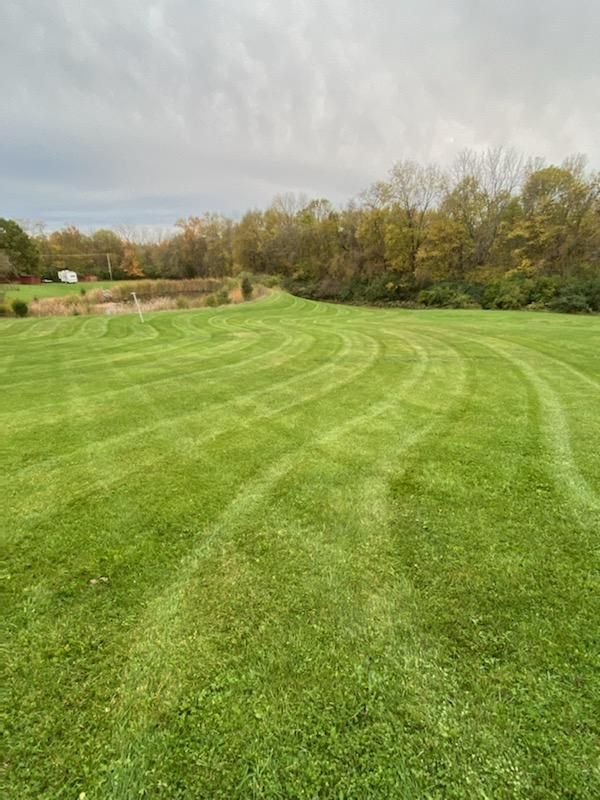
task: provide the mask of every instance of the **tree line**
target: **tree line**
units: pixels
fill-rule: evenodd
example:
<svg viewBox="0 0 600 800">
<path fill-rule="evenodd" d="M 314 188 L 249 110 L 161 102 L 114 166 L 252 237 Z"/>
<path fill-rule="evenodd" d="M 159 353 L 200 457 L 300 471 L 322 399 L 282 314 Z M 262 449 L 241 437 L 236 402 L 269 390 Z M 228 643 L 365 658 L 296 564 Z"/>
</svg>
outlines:
<svg viewBox="0 0 600 800">
<path fill-rule="evenodd" d="M 109 268 L 115 277 L 220 277 L 241 272 L 278 275 L 288 289 L 305 296 L 356 302 L 459 306 L 479 305 L 492 308 L 551 307 L 560 310 L 600 310 L 600 174 L 587 170 L 584 156 L 570 157 L 557 166 L 525 158 L 512 149 L 496 148 L 485 152 L 463 151 L 449 168 L 406 160 L 395 164 L 387 176 L 340 209 L 325 199 L 309 199 L 295 194 L 278 195 L 266 210 L 250 210 L 238 221 L 212 212 L 179 220 L 173 233 L 154 239 L 141 237 L 134 231 L 99 230 L 88 235 L 71 226 L 46 234 L 42 230 L 26 237 L 29 253 L 14 256 L 7 245 L 7 220 L 0 221 L 0 250 L 14 269 L 50 275 L 63 266 L 109 278 Z"/>
</svg>

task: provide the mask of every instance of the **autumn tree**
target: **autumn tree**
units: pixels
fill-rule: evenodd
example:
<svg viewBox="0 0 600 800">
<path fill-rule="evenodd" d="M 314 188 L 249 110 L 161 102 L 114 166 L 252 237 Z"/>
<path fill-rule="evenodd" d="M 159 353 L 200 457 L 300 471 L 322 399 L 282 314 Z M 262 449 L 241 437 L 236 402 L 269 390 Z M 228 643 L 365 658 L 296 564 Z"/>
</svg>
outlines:
<svg viewBox="0 0 600 800">
<path fill-rule="evenodd" d="M 137 252 L 135 247 L 128 243 L 124 246 L 123 257 L 121 265 L 121 269 L 127 278 L 134 279 L 144 278 L 144 273 L 141 267 Z"/>
<path fill-rule="evenodd" d="M 178 220 L 175 229 L 158 236 L 153 228 L 127 227 L 87 234 L 72 226 L 47 234 L 39 230 L 34 237 L 44 265 L 97 269 L 110 252 L 116 272 L 129 277 L 219 277 L 246 272 L 280 274 L 291 288 L 309 296 L 376 301 L 412 302 L 423 296 L 428 304 L 480 302 L 489 307 L 519 308 L 530 303 L 541 305 L 561 300 L 557 308 L 600 308 L 600 177 L 588 172 L 584 158 L 574 155 L 558 165 L 548 165 L 539 159 L 525 160 L 511 148 L 492 148 L 484 151 L 464 150 L 447 170 L 406 160 L 395 164 L 384 181 L 377 182 L 344 208 L 334 207 L 327 199 L 290 193 L 277 195 L 266 209 L 248 211 L 239 221 L 211 212 Z M 0 235 L 3 270 L 29 271 L 35 263 L 27 235 L 10 221 L 4 220 Z M 588 299 L 574 304 L 560 294 L 566 286 L 574 297 L 583 292 Z"/>
<path fill-rule="evenodd" d="M 417 256 L 426 236 L 428 212 L 436 207 L 442 196 L 446 181 L 444 173 L 435 165 L 423 166 L 414 161 L 406 160 L 397 163 L 393 166 L 386 181 L 375 184 L 364 196 L 365 205 L 370 209 L 387 210 L 384 235 L 385 251 L 385 258 L 391 269 L 402 273 L 414 275 L 417 265 Z"/>
<path fill-rule="evenodd" d="M 458 223 L 462 229 L 462 255 L 461 272 L 466 275 L 478 268 L 490 265 L 494 258 L 494 252 L 505 222 L 510 216 L 510 211 L 525 173 L 525 165 L 523 159 L 515 150 L 498 147 L 480 153 L 472 150 L 464 150 L 457 157 L 450 171 L 450 180 L 448 189 L 441 208 L 453 223 Z"/>
<path fill-rule="evenodd" d="M 259 211 L 249 211 L 242 218 L 232 233 L 232 251 L 234 271 L 239 272 L 245 271 L 255 273 L 266 271 L 266 266 L 264 250 L 266 235 L 266 231 L 263 213 Z"/>
<path fill-rule="evenodd" d="M 551 166 L 533 172 L 526 181 L 521 198 L 522 216 L 511 232 L 511 242 L 520 267 L 534 272 L 565 275 L 574 269 L 594 262 L 597 255 L 598 205 L 600 194 L 600 184 L 596 175 L 592 180 L 586 180 L 579 161 L 573 160 L 564 163 L 561 167 Z"/>
</svg>

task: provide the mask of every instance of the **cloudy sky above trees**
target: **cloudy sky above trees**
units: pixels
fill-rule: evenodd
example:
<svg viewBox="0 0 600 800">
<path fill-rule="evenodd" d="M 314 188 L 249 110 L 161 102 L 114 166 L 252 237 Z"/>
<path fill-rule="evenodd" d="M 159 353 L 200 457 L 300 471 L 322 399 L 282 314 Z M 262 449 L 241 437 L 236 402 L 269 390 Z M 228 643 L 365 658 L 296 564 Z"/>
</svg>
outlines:
<svg viewBox="0 0 600 800">
<path fill-rule="evenodd" d="M 574 152 L 586 152 L 593 167 L 600 167 L 600 2 L 594 0 L 284 0 L 3 0 L 0 6 L 0 64 L 4 81 L 0 95 L 0 216 L 46 220 L 51 226 L 63 224 L 171 223 L 178 216 L 212 210 L 232 213 L 267 204 L 274 193 L 291 190 L 343 202 L 385 174 L 394 161 L 407 158 L 448 163 L 459 150 L 505 144 L 555 162 Z"/>
</svg>

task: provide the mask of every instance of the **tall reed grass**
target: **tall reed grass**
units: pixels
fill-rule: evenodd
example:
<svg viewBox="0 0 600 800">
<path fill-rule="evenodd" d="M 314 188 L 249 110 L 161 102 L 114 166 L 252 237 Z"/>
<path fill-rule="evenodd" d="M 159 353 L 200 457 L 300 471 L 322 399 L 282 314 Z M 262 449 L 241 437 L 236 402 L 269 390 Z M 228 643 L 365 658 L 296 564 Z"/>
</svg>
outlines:
<svg viewBox="0 0 600 800">
<path fill-rule="evenodd" d="M 33 300 L 29 306 L 29 315 L 42 317 L 99 314 L 116 314 L 131 313 L 136 310 L 130 293 L 135 292 L 142 310 L 147 312 L 232 304 L 245 302 L 237 280 L 228 278 L 221 281 L 213 279 L 205 279 L 141 281 L 121 283 L 114 286 L 109 290 L 93 289 L 81 294 L 77 294 Z M 252 298 L 261 297 L 269 291 L 266 287 L 254 284 Z"/>
</svg>

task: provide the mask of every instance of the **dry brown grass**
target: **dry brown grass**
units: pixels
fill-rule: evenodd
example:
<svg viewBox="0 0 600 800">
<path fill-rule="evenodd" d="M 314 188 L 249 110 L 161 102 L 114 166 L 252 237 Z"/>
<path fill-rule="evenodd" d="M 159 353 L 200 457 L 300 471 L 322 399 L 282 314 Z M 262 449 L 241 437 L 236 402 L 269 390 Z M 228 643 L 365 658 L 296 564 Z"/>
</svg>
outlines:
<svg viewBox="0 0 600 800">
<path fill-rule="evenodd" d="M 201 295 L 217 291 L 223 287 L 223 280 L 211 278 L 192 278 L 194 279 L 171 280 L 166 279 L 150 280 L 142 280 L 120 283 L 112 287 L 111 291 L 112 299 L 117 302 L 128 301 L 132 292 L 135 292 L 139 299 L 188 295 Z"/>
<path fill-rule="evenodd" d="M 245 301 L 239 286 L 230 279 L 220 282 L 213 279 L 194 279 L 178 281 L 142 281 L 122 283 L 109 290 L 95 289 L 88 291 L 83 295 L 77 294 L 35 300 L 30 303 L 29 310 L 30 315 L 39 317 L 54 316 L 72 316 L 95 314 L 121 314 L 134 312 L 135 308 L 130 293 L 135 290 L 142 311 L 146 312 L 204 307 L 208 304 L 215 305 L 223 304 L 213 300 L 219 295 L 213 289 L 225 290 L 228 302 L 235 305 Z M 254 285 L 252 300 L 263 296 L 270 291 L 262 285 Z M 178 292 L 172 291 L 178 287 Z"/>
<path fill-rule="evenodd" d="M 240 286 L 237 285 L 231 289 L 228 293 L 229 301 L 233 304 L 237 304 L 243 302 L 243 297 Z"/>
<path fill-rule="evenodd" d="M 68 296 L 45 298 L 31 301 L 29 308 L 30 315 L 35 316 L 55 316 L 82 315 L 91 313 L 94 306 L 94 302 L 89 300 L 87 295 L 83 296 L 79 295 L 66 295 Z"/>
</svg>

